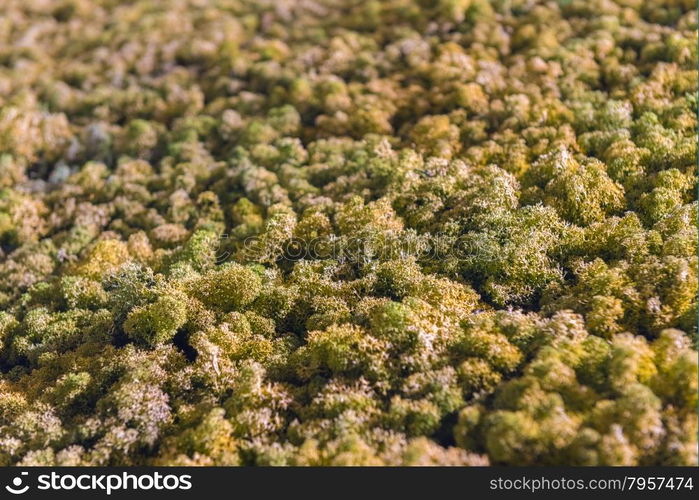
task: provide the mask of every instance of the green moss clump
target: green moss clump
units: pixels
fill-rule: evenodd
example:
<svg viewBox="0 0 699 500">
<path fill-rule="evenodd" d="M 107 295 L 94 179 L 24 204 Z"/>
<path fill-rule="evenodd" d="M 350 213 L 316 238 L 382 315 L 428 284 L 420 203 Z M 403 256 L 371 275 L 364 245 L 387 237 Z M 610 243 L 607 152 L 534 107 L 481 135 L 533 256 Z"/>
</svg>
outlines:
<svg viewBox="0 0 699 500">
<path fill-rule="evenodd" d="M 240 310 L 251 304 L 260 293 L 262 286 L 262 281 L 258 273 L 251 269 L 238 264 L 226 264 L 201 276 L 191 284 L 191 294 L 208 307 L 225 311 Z"/>
<path fill-rule="evenodd" d="M 177 332 L 185 323 L 187 319 L 187 300 L 182 292 L 178 294 L 174 293 L 160 296 L 155 302 L 144 306 L 138 306 L 129 313 L 124 323 L 123 327 L 128 337 L 136 342 L 149 347 L 156 347 L 172 340 Z"/>
</svg>

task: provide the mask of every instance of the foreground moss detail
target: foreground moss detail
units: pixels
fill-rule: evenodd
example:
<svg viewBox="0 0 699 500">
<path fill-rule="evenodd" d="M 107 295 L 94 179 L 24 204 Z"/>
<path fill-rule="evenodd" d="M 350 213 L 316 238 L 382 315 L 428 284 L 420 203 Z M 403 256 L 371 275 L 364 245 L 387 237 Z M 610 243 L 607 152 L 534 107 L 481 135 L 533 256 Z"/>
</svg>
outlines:
<svg viewBox="0 0 699 500">
<path fill-rule="evenodd" d="M 694 2 L 682 0 L 451 1 L 433 0 L 346 1 L 150 0 L 5 0 L 0 9 L 0 465 L 360 465 L 550 465 L 697 464 L 697 262 L 696 193 L 697 19 Z"/>
</svg>

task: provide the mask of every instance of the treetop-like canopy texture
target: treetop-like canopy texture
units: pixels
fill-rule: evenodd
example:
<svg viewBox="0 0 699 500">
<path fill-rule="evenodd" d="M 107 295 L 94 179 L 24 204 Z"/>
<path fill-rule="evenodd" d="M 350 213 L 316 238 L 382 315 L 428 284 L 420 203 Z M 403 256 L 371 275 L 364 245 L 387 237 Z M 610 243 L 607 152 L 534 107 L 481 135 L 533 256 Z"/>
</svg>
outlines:
<svg viewBox="0 0 699 500">
<path fill-rule="evenodd" d="M 3 0 L 0 4 L 0 465 L 697 465 L 697 14 L 694 0 Z"/>
</svg>

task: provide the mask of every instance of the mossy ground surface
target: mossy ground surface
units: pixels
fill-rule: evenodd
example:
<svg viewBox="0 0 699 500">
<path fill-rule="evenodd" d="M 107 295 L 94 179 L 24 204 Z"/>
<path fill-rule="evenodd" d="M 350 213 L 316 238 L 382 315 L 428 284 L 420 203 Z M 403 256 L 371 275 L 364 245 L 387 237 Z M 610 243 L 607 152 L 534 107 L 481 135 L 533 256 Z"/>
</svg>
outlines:
<svg viewBox="0 0 699 500">
<path fill-rule="evenodd" d="M 0 4 L 0 465 L 417 465 L 636 465 L 697 463 L 697 249 L 696 202 L 697 14 L 692 0 L 5 0 Z"/>
</svg>

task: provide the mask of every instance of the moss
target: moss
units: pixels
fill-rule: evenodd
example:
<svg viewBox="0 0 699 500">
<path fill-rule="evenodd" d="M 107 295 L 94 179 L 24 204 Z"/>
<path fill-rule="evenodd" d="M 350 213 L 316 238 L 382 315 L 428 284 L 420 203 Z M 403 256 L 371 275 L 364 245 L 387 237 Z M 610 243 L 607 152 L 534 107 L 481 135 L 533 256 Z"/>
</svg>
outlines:
<svg viewBox="0 0 699 500">
<path fill-rule="evenodd" d="M 4 0 L 0 9 L 0 360 L 0 465 L 86 466 L 211 465 L 695 465 L 697 461 L 697 229 L 696 224 L 697 14 L 690 0 L 557 1 L 417 0 L 294 2 L 273 8 L 251 0 L 233 2 L 74 0 L 51 2 Z"/>
<path fill-rule="evenodd" d="M 143 345 L 150 347 L 155 347 L 172 340 L 177 332 L 185 323 L 187 319 L 187 303 L 185 295 L 180 292 L 160 296 L 155 302 L 145 306 L 138 306 L 129 313 L 123 326 L 124 330 L 129 338 Z"/>
<path fill-rule="evenodd" d="M 61 279 L 60 284 L 61 294 L 65 302 L 66 307 L 70 309 L 76 308 L 87 309 L 97 309 L 105 306 L 107 302 L 107 294 L 102 286 L 99 282 L 82 277 L 72 276 L 66 276 Z"/>
<path fill-rule="evenodd" d="M 205 274 L 191 285 L 191 293 L 207 306 L 225 311 L 238 310 L 244 308 L 253 302 L 260 293 L 262 282 L 260 276 L 251 269 L 238 264 L 226 264 Z"/>
<path fill-rule="evenodd" d="M 117 240 L 103 240 L 96 243 L 94 247 L 90 249 L 75 269 L 76 274 L 92 279 L 100 279 L 115 271 L 124 263 L 129 259 L 128 247 L 124 242 Z"/>
</svg>

